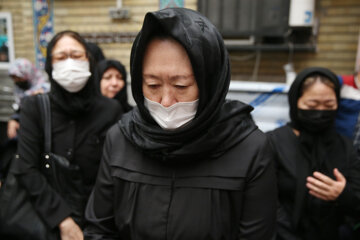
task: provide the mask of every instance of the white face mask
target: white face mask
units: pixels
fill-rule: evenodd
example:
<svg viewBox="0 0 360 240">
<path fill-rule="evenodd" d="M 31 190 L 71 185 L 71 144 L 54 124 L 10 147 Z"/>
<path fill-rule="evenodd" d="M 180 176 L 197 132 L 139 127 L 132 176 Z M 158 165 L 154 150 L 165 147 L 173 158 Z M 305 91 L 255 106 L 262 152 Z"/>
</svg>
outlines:
<svg viewBox="0 0 360 240">
<path fill-rule="evenodd" d="M 68 58 L 67 60 L 61 61 L 53 64 L 52 76 L 55 81 L 66 90 L 69 92 L 77 92 L 81 90 L 86 84 L 91 74 L 89 70 L 89 62 L 81 60 L 75 60 Z"/>
<path fill-rule="evenodd" d="M 165 107 L 158 103 L 150 100 L 144 97 L 144 103 L 154 120 L 159 124 L 161 128 L 166 129 L 176 129 L 191 121 L 194 118 L 197 111 L 198 103 L 198 99 L 194 101 L 190 102 L 180 102 L 176 103 L 169 107 Z"/>
</svg>

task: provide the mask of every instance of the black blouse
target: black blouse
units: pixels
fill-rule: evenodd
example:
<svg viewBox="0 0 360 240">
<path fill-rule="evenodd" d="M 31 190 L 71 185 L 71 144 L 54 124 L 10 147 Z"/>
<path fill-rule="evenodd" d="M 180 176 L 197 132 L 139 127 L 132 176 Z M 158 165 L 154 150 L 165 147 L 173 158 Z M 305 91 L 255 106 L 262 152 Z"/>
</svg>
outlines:
<svg viewBox="0 0 360 240">
<path fill-rule="evenodd" d="M 67 158 L 72 162 L 79 165 L 81 170 L 84 186 L 84 196 L 86 200 L 94 184 L 102 152 L 102 148 L 106 132 L 110 126 L 114 124 L 121 115 L 121 106 L 115 101 L 101 96 L 97 96 L 90 111 L 76 118 L 70 116 L 51 103 L 52 133 L 52 152 Z M 44 150 L 44 143 L 43 126 L 41 120 L 41 113 L 35 96 L 23 99 L 21 108 L 18 153 L 20 157 L 18 164 L 18 177 L 20 181 L 26 188 L 30 194 L 35 208 L 43 219 L 52 227 L 56 226 L 65 218 L 71 214 L 71 209 L 59 195 L 53 190 L 39 170 L 42 159 L 42 154 Z M 84 208 L 87 202 L 83 202 Z"/>
</svg>

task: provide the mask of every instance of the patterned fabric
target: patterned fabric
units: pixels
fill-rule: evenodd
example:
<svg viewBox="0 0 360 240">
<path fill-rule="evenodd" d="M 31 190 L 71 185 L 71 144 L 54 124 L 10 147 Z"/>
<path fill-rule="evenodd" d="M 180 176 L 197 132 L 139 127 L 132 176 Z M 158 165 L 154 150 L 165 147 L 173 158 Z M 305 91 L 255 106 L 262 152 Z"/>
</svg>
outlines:
<svg viewBox="0 0 360 240">
<path fill-rule="evenodd" d="M 46 75 L 41 71 L 36 68 L 29 60 L 23 58 L 19 58 L 14 61 L 10 66 L 8 72 L 10 76 L 16 76 L 24 79 L 28 81 L 31 85 L 30 89 L 25 91 L 15 85 L 15 89 L 14 94 L 16 103 L 18 104 L 20 103 L 20 99 L 26 96 L 34 95 L 34 92 L 43 89 L 44 92 L 48 92 L 50 88 Z"/>
<path fill-rule="evenodd" d="M 342 86 L 340 95 L 341 99 L 339 105 L 335 124 L 337 132 L 354 140 L 355 130 L 359 115 L 360 109 L 360 90 L 357 88 L 355 79 L 356 79 L 354 75 L 350 75 L 348 76 L 338 76 Z"/>
</svg>

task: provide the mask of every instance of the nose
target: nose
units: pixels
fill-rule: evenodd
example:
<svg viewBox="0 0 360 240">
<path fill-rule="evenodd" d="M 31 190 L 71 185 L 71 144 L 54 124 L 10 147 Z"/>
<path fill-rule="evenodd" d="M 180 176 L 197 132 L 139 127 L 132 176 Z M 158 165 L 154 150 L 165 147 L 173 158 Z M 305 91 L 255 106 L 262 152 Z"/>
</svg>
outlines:
<svg viewBox="0 0 360 240">
<path fill-rule="evenodd" d="M 111 79 L 111 84 L 112 86 L 116 86 L 120 83 L 119 82 L 115 76 L 114 75 Z"/>
<path fill-rule="evenodd" d="M 176 103 L 177 102 L 176 99 L 175 95 L 171 88 L 172 87 L 164 87 L 163 92 L 162 90 L 162 95 L 160 103 L 165 107 L 169 107 Z"/>
</svg>

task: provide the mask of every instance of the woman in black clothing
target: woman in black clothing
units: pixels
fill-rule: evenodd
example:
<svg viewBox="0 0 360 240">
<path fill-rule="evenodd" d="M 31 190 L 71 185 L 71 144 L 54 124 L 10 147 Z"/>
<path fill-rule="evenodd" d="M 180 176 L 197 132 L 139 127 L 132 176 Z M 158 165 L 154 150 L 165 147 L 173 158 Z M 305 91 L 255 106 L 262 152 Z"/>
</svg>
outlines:
<svg viewBox="0 0 360 240">
<path fill-rule="evenodd" d="M 131 57 L 132 89 L 137 107 L 123 116 L 121 120 L 109 130 L 104 149 L 104 153 L 96 184 L 89 200 L 86 212 L 87 225 L 85 232 L 85 239 L 157 239 L 198 239 L 270 239 L 275 228 L 276 194 L 276 184 L 270 148 L 263 133 L 257 129 L 250 115 L 251 107 L 241 102 L 225 100 L 230 81 L 230 69 L 228 55 L 221 36 L 216 29 L 205 17 L 190 9 L 174 8 L 148 13 L 145 17 L 143 26 L 133 45 Z"/>
<path fill-rule="evenodd" d="M 288 92 L 291 122 L 285 126 L 268 133 L 269 139 L 276 153 L 276 164 L 279 194 L 279 204 L 277 220 L 277 239 L 292 240 L 290 239 L 323 240 L 339 239 L 339 226 L 343 223 L 346 215 L 359 216 L 360 204 L 360 162 L 356 157 L 355 152 L 350 141 L 336 133 L 334 129 L 335 116 L 339 101 L 340 86 L 336 75 L 327 69 L 323 68 L 309 68 L 302 71 L 297 77 Z"/>
<path fill-rule="evenodd" d="M 124 65 L 116 60 L 106 59 L 101 61 L 97 64 L 97 68 L 98 78 L 100 82 L 100 90 L 103 96 L 104 96 L 118 100 L 122 107 L 124 113 L 130 111 L 133 107 L 128 103 L 127 92 L 127 83 L 126 81 L 127 77 L 127 73 Z"/>
<path fill-rule="evenodd" d="M 102 147 L 107 129 L 119 119 L 121 112 L 121 107 L 116 101 L 103 97 L 99 94 L 93 76 L 94 67 L 91 56 L 84 41 L 77 32 L 65 31 L 55 35 L 49 44 L 47 50 L 46 68 L 51 84 L 50 99 L 52 124 L 52 152 L 67 158 L 71 163 L 79 166 L 81 171 L 83 186 L 83 201 L 79 207 L 83 209 L 77 209 L 60 196 L 48 183 L 40 169 L 44 143 L 43 126 L 41 119 L 41 114 L 36 97 L 28 97 L 23 100 L 20 118 L 20 130 L 18 152 L 20 159 L 18 163 L 17 176 L 30 194 L 35 208 L 41 217 L 49 227 L 60 230 L 61 239 L 83 239 L 82 229 L 82 216 L 74 216 L 74 212 L 84 212 L 86 201 L 94 184 L 102 152 Z"/>
</svg>

